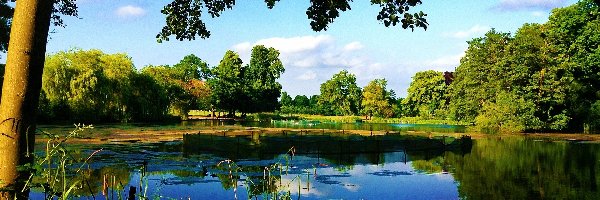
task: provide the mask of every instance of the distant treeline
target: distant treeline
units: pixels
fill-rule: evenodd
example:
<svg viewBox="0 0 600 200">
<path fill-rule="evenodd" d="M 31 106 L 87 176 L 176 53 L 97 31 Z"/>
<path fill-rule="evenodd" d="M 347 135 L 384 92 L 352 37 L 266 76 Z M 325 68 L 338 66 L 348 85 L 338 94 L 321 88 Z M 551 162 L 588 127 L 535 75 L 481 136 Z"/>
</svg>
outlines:
<svg viewBox="0 0 600 200">
<path fill-rule="evenodd" d="M 125 54 L 106 54 L 99 50 L 86 50 L 76 49 L 60 52 L 47 56 L 43 75 L 38 117 L 43 122 L 58 122 L 62 121 L 79 122 L 142 122 L 163 120 L 174 117 L 188 118 L 188 112 L 193 109 L 225 112 L 234 115 L 236 111 L 245 113 L 273 111 L 279 107 L 278 100 L 282 86 L 276 81 L 284 70 L 277 50 L 258 45 L 253 48 L 250 63 L 244 65 L 238 54 L 228 50 L 219 65 L 211 68 L 203 61 L 194 55 L 188 55 L 175 65 L 146 66 L 140 70 L 136 70 L 130 57 Z"/>
<path fill-rule="evenodd" d="M 483 37 L 474 39 L 468 42 L 469 46 L 456 71 L 445 78 L 442 72 L 428 71 L 420 72 L 415 75 L 408 91 L 408 95 L 403 103 L 406 115 L 433 118 L 449 118 L 461 121 L 472 122 L 479 127 L 513 132 L 530 131 L 600 131 L 600 14 L 598 5 L 589 0 L 584 0 L 571 6 L 553 10 L 548 22 L 544 24 L 525 24 L 513 35 L 492 30 Z M 454 80 L 450 85 L 446 84 L 449 77 Z"/>
<path fill-rule="evenodd" d="M 308 97 L 304 95 L 298 95 L 293 98 L 285 92 L 282 92 L 280 112 L 286 114 L 290 113 L 301 114 L 335 115 L 337 116 L 358 115 L 384 117 L 397 117 L 402 116 L 401 103 L 401 99 L 396 99 L 394 90 L 387 90 L 387 81 L 384 79 L 375 79 L 362 89 L 356 83 L 356 76 L 344 70 L 335 75 L 320 86 L 320 94 Z"/>
</svg>

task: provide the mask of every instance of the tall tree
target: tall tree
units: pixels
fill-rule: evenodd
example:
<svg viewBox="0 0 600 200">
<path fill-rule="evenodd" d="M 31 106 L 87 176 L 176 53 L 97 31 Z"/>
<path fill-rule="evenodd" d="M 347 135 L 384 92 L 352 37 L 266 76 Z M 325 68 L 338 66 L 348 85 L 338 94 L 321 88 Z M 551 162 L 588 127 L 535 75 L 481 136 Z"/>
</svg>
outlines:
<svg viewBox="0 0 600 200">
<path fill-rule="evenodd" d="M 0 167 L 0 187 L 9 187 L 18 188 L 17 181 L 20 175 L 17 171 L 17 166 L 31 162 L 34 143 L 36 117 L 41 86 L 41 79 L 46 49 L 46 43 L 54 1 L 32 0 L 18 0 L 11 27 L 11 32 L 9 44 L 4 83 L 2 89 L 2 95 L 0 107 L 0 118 L 2 122 L 0 126 L 0 163 L 3 163 Z M 0 198 L 12 198 L 12 194 L 0 192 Z"/>
<path fill-rule="evenodd" d="M 413 76 L 412 81 L 408 89 L 407 97 L 402 101 L 404 113 L 409 116 L 419 116 L 427 118 L 436 117 L 446 117 L 444 116 L 436 116 L 436 111 L 443 110 L 446 103 L 445 97 L 447 86 L 442 72 L 428 70 L 426 71 L 418 72 Z"/>
<path fill-rule="evenodd" d="M 279 51 L 273 48 L 267 48 L 262 45 L 258 45 L 252 48 L 250 63 L 245 69 L 243 76 L 243 81 L 248 88 L 245 93 L 249 101 L 245 102 L 247 105 L 240 105 L 240 111 L 247 113 L 258 112 L 273 111 L 279 107 L 277 99 L 278 99 L 280 95 L 282 86 L 277 80 L 285 70 L 283 65 L 279 58 Z"/>
<path fill-rule="evenodd" d="M 564 73 L 568 74 L 572 74 L 572 80 L 568 81 L 570 90 L 568 98 L 565 103 L 569 106 L 569 112 L 572 118 L 569 123 L 570 129 L 583 130 L 587 124 L 591 124 L 599 119 L 594 118 L 590 118 L 591 107 L 600 97 L 600 66 L 600 35 L 598 31 L 600 28 L 600 8 L 598 1 L 586 0 L 582 0 L 575 4 L 567 7 L 554 10 L 546 24 L 547 30 L 545 34 L 553 50 L 550 55 L 557 60 Z"/>
<path fill-rule="evenodd" d="M 281 107 L 280 108 L 280 112 L 287 114 L 293 113 L 294 111 L 294 107 L 293 100 L 290 95 L 289 96 L 287 92 L 282 92 L 281 94 L 280 103 Z"/>
<path fill-rule="evenodd" d="M 202 77 L 202 70 L 208 68 L 208 64 L 194 54 L 190 54 L 190 55 L 185 56 L 181 61 L 173 66 L 173 68 L 175 71 L 175 78 L 182 81 L 187 82 L 194 79 L 201 79 Z"/>
<path fill-rule="evenodd" d="M 361 114 L 369 116 L 388 117 L 392 117 L 394 114 L 394 105 L 390 103 L 392 92 L 387 90 L 387 81 L 384 79 L 376 79 L 372 81 L 367 85 L 363 88 L 362 95 L 362 107 Z"/>
<path fill-rule="evenodd" d="M 336 74 L 329 80 L 322 84 L 320 87 L 321 94 L 318 103 L 322 106 L 324 114 L 329 115 L 357 115 L 360 109 L 361 97 L 361 89 L 356 85 L 356 76 L 343 69 L 342 71 Z"/>
<path fill-rule="evenodd" d="M 500 65 L 506 56 L 505 49 L 511 39 L 510 34 L 498 32 L 492 29 L 481 38 L 476 38 L 468 42 L 469 46 L 460 64 L 456 69 L 455 78 L 449 89 L 451 101 L 449 107 L 450 113 L 456 120 L 472 122 L 479 113 L 483 106 L 495 97 L 498 92 L 496 87 L 499 82 L 498 79 L 503 77 L 502 71 L 498 71 L 496 65 Z M 444 79 L 442 78 L 442 84 Z"/>
<path fill-rule="evenodd" d="M 232 116 L 234 115 L 236 110 L 238 110 L 243 101 L 248 101 L 248 99 L 245 92 L 246 86 L 244 82 L 244 75 L 246 68 L 243 63 L 238 54 L 229 50 L 225 54 L 218 66 L 212 69 L 213 78 L 209 79 L 208 82 L 212 91 L 212 103 L 218 108 L 227 111 Z"/>
<path fill-rule="evenodd" d="M 134 87 L 131 80 L 136 72 L 131 59 L 125 54 L 106 54 L 99 50 L 83 50 L 76 49 L 65 52 L 60 52 L 48 56 L 44 73 L 42 77 L 42 88 L 49 104 L 50 117 L 64 120 L 69 119 L 84 122 L 111 121 L 127 121 L 131 119 L 130 110 L 129 108 L 132 100 L 131 94 Z"/>
</svg>

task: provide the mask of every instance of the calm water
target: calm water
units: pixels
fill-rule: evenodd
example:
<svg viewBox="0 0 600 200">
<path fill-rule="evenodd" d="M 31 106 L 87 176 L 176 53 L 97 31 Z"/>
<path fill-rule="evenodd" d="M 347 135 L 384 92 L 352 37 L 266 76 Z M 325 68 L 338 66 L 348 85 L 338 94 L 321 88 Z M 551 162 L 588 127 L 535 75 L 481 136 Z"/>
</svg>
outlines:
<svg viewBox="0 0 600 200">
<path fill-rule="evenodd" d="M 374 199 L 596 199 L 600 197 L 598 183 L 600 176 L 596 173 L 600 168 L 600 145 L 588 143 L 556 142 L 537 141 L 521 137 L 493 138 L 483 139 L 419 138 L 415 136 L 393 135 L 368 137 L 336 134 L 304 135 L 255 135 L 250 136 L 228 137 L 197 135 L 187 135 L 180 141 L 151 144 L 103 145 L 96 146 L 84 145 L 71 146 L 74 156 L 86 157 L 94 151 L 104 149 L 94 156 L 89 166 L 85 166 L 85 175 L 76 178 L 86 182 L 86 186 L 76 192 L 84 199 L 125 196 L 132 186 L 149 197 L 168 197 L 178 199 L 228 199 L 269 198 L 288 194 L 293 199 Z M 31 199 L 43 199 L 42 188 L 32 190 Z M 110 186 L 102 194 L 104 181 Z"/>
</svg>

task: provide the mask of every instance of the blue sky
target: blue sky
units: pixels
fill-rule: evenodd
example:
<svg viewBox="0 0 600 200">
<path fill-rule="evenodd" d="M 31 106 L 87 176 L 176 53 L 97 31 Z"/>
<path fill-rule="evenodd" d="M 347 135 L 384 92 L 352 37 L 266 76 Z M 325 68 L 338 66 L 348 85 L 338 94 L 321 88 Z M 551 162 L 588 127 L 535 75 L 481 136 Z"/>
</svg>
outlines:
<svg viewBox="0 0 600 200">
<path fill-rule="evenodd" d="M 343 13 L 326 31 L 318 32 L 312 31 L 305 13 L 309 0 L 282 0 L 270 11 L 261 0 L 247 1 L 238 1 L 233 10 L 226 10 L 221 17 L 204 19 L 212 35 L 208 40 L 180 41 L 173 40 L 158 44 L 155 37 L 165 23 L 160 10 L 170 1 L 128 0 L 111 1 L 107 0 L 78 0 L 80 19 L 65 16 L 66 28 L 52 28 L 48 45 L 48 54 L 73 48 L 100 49 L 107 53 L 128 53 L 138 70 L 147 65 L 174 64 L 189 54 L 195 54 L 213 66 L 218 64 L 226 50 L 236 50 L 246 63 L 249 59 L 250 49 L 257 44 L 275 47 L 281 51 L 281 57 L 286 69 L 280 80 L 284 90 L 292 95 L 303 94 L 308 95 L 319 94 L 319 85 L 341 70 L 345 69 L 355 74 L 359 86 L 364 87 L 371 79 L 380 78 L 388 79 L 388 88 L 395 90 L 399 97 L 404 97 L 412 77 L 416 72 L 431 69 L 441 71 L 453 71 L 467 47 L 466 41 L 481 36 L 492 27 L 500 31 L 513 33 L 524 23 L 545 23 L 552 8 L 574 4 L 576 0 L 423 0 L 423 4 L 411 9 L 411 12 L 422 10 L 428 14 L 429 29 L 417 29 L 413 32 L 396 27 L 386 28 L 375 19 L 380 7 L 371 5 L 367 0 L 357 0 L 351 3 L 352 10 Z M 2 55 L 0 63 L 4 63 L 7 55 Z"/>
</svg>

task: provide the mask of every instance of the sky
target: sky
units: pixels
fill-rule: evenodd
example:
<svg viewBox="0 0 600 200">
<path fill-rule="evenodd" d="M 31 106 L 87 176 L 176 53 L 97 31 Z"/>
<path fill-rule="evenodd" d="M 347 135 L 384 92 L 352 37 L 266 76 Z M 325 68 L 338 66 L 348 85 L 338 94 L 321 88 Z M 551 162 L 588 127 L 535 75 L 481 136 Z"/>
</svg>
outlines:
<svg viewBox="0 0 600 200">
<path fill-rule="evenodd" d="M 194 54 L 213 66 L 217 65 L 227 50 L 233 50 L 239 53 L 244 63 L 248 63 L 252 46 L 259 44 L 278 49 L 286 71 L 279 80 L 284 90 L 293 96 L 319 94 L 320 84 L 331 78 L 336 73 L 344 69 L 356 75 L 358 86 L 363 87 L 375 78 L 385 78 L 388 82 L 388 89 L 393 89 L 399 97 L 405 97 L 413 75 L 417 72 L 427 70 L 454 71 L 468 46 L 467 41 L 482 36 L 493 27 L 499 31 L 513 33 L 525 23 L 545 23 L 553 8 L 568 6 L 578 1 L 571 0 L 423 0 L 423 4 L 410 9 L 410 13 L 421 11 L 427 13 L 428 28 L 411 31 L 397 27 L 386 27 L 376 19 L 380 7 L 363 0 L 351 2 L 351 10 L 342 13 L 329 27 L 327 31 L 313 32 L 305 13 L 309 5 L 309 0 L 280 0 L 273 9 L 268 9 L 262 0 L 248 0 L 238 1 L 232 10 L 227 10 L 218 18 L 210 18 L 208 14 L 204 20 L 212 35 L 207 40 L 177 41 L 173 36 L 169 42 L 157 43 L 156 36 L 165 23 L 165 16 L 159 12 L 169 1 L 131 0 L 77 0 L 80 18 L 64 17 L 66 28 L 52 26 L 47 48 L 49 54 L 74 48 L 89 49 L 99 49 L 107 53 L 125 53 L 130 56 L 138 70 L 148 65 L 172 65 L 178 63 L 185 55 Z M 5 63 L 6 55 L 2 53 L 0 63 Z"/>
</svg>

